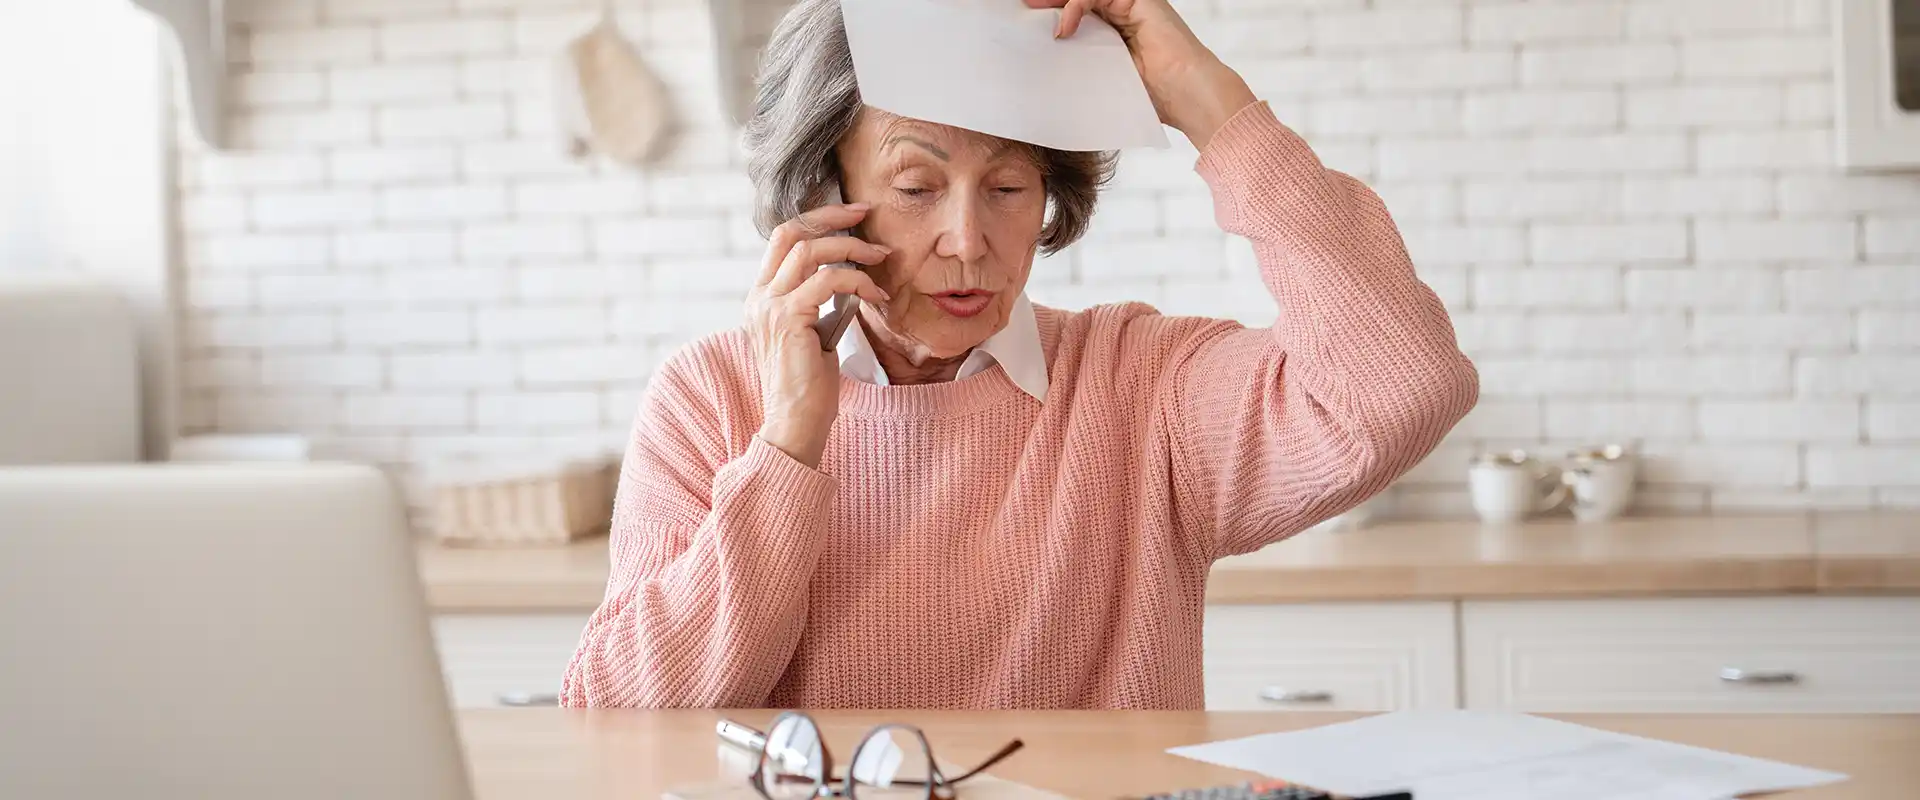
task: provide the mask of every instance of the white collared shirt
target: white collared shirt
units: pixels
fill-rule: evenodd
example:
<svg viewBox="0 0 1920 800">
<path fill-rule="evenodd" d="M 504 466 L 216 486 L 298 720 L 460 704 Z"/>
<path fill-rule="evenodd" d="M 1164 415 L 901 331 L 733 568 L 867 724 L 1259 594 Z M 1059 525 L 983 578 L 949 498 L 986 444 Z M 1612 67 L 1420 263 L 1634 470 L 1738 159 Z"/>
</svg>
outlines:
<svg viewBox="0 0 1920 800">
<path fill-rule="evenodd" d="M 1048 387 L 1048 372 L 1034 308 L 1023 292 L 1017 297 L 1006 326 L 970 352 L 958 371 L 957 378 L 965 378 L 983 371 L 998 362 L 1011 381 L 1035 399 L 1044 402 Z M 836 348 L 843 374 L 861 382 L 885 386 L 889 381 L 857 317 L 848 326 Z"/>
</svg>

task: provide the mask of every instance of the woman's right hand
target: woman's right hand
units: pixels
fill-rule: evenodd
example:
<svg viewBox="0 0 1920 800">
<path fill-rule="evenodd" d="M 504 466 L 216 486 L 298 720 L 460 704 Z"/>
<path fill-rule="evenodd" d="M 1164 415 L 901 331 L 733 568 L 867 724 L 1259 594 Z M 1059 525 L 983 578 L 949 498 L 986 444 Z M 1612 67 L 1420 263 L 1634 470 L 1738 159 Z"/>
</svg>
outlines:
<svg viewBox="0 0 1920 800">
<path fill-rule="evenodd" d="M 821 307 L 836 294 L 853 294 L 870 303 L 883 304 L 889 299 L 865 272 L 851 269 L 820 269 L 825 265 L 848 261 L 871 265 L 882 263 L 891 249 L 849 236 L 831 236 L 833 232 L 848 229 L 863 219 L 869 206 L 859 203 L 819 207 L 777 226 L 772 233 L 762 270 L 747 301 L 747 326 L 761 378 L 764 415 L 759 437 L 807 466 L 817 468 L 838 410 L 839 366 L 837 354 L 823 346 L 813 327 Z"/>
</svg>

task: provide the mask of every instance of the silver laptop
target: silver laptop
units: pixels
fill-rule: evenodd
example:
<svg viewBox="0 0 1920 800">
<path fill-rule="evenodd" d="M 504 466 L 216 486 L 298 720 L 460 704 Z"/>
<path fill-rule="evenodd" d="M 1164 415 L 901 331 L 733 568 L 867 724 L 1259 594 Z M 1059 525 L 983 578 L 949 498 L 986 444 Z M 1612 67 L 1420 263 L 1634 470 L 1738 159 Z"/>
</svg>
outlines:
<svg viewBox="0 0 1920 800">
<path fill-rule="evenodd" d="M 468 781 L 415 567 L 402 503 L 388 481 L 373 468 L 343 465 L 285 464 L 0 468 L 0 797 L 165 799 L 352 798 L 465 799 Z"/>
</svg>

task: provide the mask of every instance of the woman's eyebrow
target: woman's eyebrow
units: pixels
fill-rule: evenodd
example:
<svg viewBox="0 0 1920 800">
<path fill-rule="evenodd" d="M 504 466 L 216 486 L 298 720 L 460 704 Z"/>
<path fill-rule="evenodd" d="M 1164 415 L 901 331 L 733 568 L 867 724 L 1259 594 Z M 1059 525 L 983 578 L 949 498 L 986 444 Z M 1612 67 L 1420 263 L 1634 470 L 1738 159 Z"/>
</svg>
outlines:
<svg viewBox="0 0 1920 800">
<path fill-rule="evenodd" d="M 890 149 L 899 142 L 909 142 L 927 150 L 942 160 L 950 160 L 949 154 L 941 148 L 929 142 L 907 134 L 899 134 L 888 140 L 884 149 Z"/>
</svg>

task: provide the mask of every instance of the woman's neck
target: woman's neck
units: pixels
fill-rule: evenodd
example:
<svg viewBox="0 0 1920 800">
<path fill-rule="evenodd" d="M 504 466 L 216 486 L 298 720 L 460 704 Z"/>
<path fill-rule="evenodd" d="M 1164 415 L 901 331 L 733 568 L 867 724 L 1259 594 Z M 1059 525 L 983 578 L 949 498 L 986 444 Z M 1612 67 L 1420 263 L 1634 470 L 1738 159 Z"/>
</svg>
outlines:
<svg viewBox="0 0 1920 800">
<path fill-rule="evenodd" d="M 947 382 L 955 380 L 967 354 L 944 359 L 927 355 L 916 359 L 910 351 L 913 346 L 906 342 L 896 342 L 888 335 L 883 326 L 863 314 L 861 329 L 867 337 L 869 345 L 892 385 L 914 385 Z"/>
</svg>

